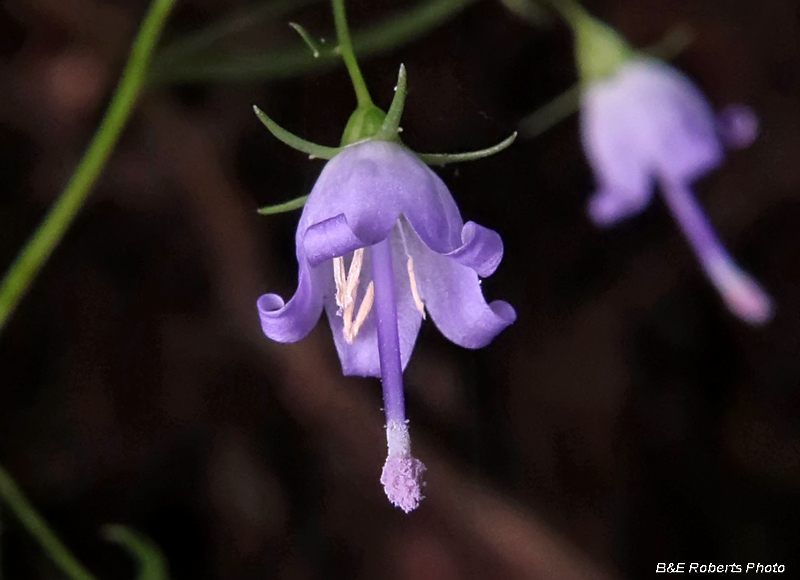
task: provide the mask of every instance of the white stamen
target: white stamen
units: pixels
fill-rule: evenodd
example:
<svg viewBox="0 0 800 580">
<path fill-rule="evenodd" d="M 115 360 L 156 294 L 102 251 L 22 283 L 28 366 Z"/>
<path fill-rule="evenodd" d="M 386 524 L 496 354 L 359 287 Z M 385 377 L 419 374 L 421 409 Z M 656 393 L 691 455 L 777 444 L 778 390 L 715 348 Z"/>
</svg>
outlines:
<svg viewBox="0 0 800 580">
<path fill-rule="evenodd" d="M 354 306 L 355 306 L 354 302 L 350 302 L 345 308 L 342 315 L 343 321 L 343 333 L 345 338 L 348 343 L 352 343 L 352 341 L 355 336 L 352 331 L 353 316 Z"/>
<path fill-rule="evenodd" d="M 425 320 L 426 317 L 424 306 L 419 294 L 413 265 L 413 259 L 410 254 L 402 224 L 398 224 L 398 228 L 403 246 L 404 251 L 407 258 L 407 270 L 413 299 L 416 307 Z"/>
<path fill-rule="evenodd" d="M 334 279 L 336 288 L 335 300 L 338 307 L 337 313 L 343 320 L 343 333 L 345 340 L 349 343 L 353 342 L 371 309 L 374 299 L 374 287 L 371 281 L 368 286 L 354 320 L 353 316 L 355 309 L 356 298 L 364 256 L 364 249 L 360 248 L 354 251 L 350 266 L 345 274 L 344 257 L 333 258 Z"/>
<path fill-rule="evenodd" d="M 338 307 L 337 315 L 342 316 L 342 312 L 346 305 L 347 297 L 346 290 L 347 278 L 344 267 L 344 259 L 342 256 L 333 258 L 333 272 L 336 289 L 335 300 Z"/>
<path fill-rule="evenodd" d="M 360 279 L 360 274 L 363 262 L 364 248 L 355 249 L 346 280 L 346 288 L 348 299 L 348 303 L 355 301 L 356 293 Z"/>
<path fill-rule="evenodd" d="M 413 300 L 417 309 L 424 320 L 426 317 L 424 305 L 419 295 L 413 265 L 413 258 L 408 255 L 407 268 Z"/>
<path fill-rule="evenodd" d="M 349 343 L 353 342 L 371 309 L 374 301 L 374 285 L 372 281 L 370 281 L 360 305 L 355 319 L 349 329 L 346 326 L 344 332 L 345 340 Z M 350 315 L 352 316 L 352 311 Z"/>
</svg>

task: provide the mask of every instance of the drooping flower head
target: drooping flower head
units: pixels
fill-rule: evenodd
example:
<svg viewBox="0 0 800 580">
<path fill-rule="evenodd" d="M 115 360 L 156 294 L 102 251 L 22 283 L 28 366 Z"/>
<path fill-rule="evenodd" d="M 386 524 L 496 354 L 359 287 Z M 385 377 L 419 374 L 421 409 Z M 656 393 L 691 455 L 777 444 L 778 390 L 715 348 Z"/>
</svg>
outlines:
<svg viewBox="0 0 800 580">
<path fill-rule="evenodd" d="M 327 315 L 344 374 L 381 377 L 383 388 L 388 454 L 381 478 L 386 494 L 395 505 L 408 512 L 416 508 L 421 498 L 423 464 L 412 455 L 403 399 L 402 372 L 411 355 L 422 320 L 428 315 L 447 338 L 466 348 L 482 348 L 515 319 L 515 311 L 506 301 L 485 302 L 478 279 L 492 274 L 502 259 L 503 246 L 499 234 L 472 222 L 464 223 L 454 200 L 444 183 L 420 157 L 395 140 L 398 128 L 392 125 L 400 116 L 405 89 L 405 74 L 402 68 L 395 99 L 377 135 L 348 144 L 336 152 L 315 150 L 318 156 L 335 153 L 323 169 L 304 206 L 295 237 L 299 273 L 297 293 L 287 302 L 275 294 L 266 294 L 257 301 L 263 332 L 274 341 L 293 342 L 302 339 L 316 324 L 324 308 Z M 257 110 L 263 122 L 279 137 L 271 120 Z M 429 161 L 444 161 L 445 157 L 431 156 Z"/>
<path fill-rule="evenodd" d="M 705 272 L 733 314 L 752 324 L 762 324 L 771 318 L 773 308 L 771 299 L 751 276 L 739 268 L 719 239 L 691 191 L 691 183 L 719 165 L 724 157 L 724 147 L 745 148 L 756 138 L 759 122 L 751 110 L 741 105 L 730 106 L 717 117 L 700 90 L 677 69 L 657 59 L 638 54 L 612 29 L 591 17 L 576 4 L 570 1 L 572 19 L 576 34 L 576 57 L 583 87 L 581 103 L 581 135 L 585 151 L 596 176 L 597 190 L 589 200 L 588 215 L 598 226 L 607 226 L 640 212 L 651 200 L 654 188 L 658 186 L 668 207 L 684 233 Z"/>
</svg>

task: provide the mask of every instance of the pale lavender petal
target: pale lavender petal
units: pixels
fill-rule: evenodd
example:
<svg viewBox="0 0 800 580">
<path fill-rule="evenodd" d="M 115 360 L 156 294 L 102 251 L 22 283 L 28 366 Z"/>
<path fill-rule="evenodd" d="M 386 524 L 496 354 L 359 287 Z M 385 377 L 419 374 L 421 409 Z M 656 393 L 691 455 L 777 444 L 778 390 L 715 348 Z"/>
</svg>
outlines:
<svg viewBox="0 0 800 580">
<path fill-rule="evenodd" d="M 589 215 L 596 224 L 605 225 L 614 223 L 639 212 L 651 201 L 653 191 L 651 170 L 639 134 L 629 129 L 647 121 L 635 118 L 640 112 L 620 105 L 619 87 L 609 79 L 590 86 L 583 95 L 580 123 L 583 146 L 596 177 L 597 189 L 589 204 Z"/>
<path fill-rule="evenodd" d="M 299 267 L 298 286 L 294 295 L 287 304 L 278 294 L 265 294 L 258 299 L 257 306 L 263 331 L 267 337 L 280 342 L 295 342 L 305 337 L 317 323 L 322 312 L 324 281 L 318 280 L 316 275 L 309 268 L 305 260 L 300 260 Z"/>
<path fill-rule="evenodd" d="M 670 65 L 654 59 L 638 59 L 620 68 L 620 93 L 624 92 L 624 101 L 619 105 L 639 109 L 638 118 L 645 122 L 642 126 L 629 126 L 629 130 L 639 132 L 642 136 L 640 142 L 644 147 L 652 168 L 664 177 L 690 181 L 711 170 L 722 161 L 723 153 L 716 130 L 716 120 L 713 110 L 702 93 L 686 76 Z"/>
<path fill-rule="evenodd" d="M 461 264 L 456 260 L 431 250 L 414 234 L 408 237 L 408 244 L 414 258 L 414 265 L 420 295 L 436 326 L 449 340 L 466 348 L 479 348 L 486 345 L 501 331 L 516 320 L 516 313 L 508 303 L 500 300 L 487 304 L 483 296 L 478 275 L 472 268 Z"/>
</svg>

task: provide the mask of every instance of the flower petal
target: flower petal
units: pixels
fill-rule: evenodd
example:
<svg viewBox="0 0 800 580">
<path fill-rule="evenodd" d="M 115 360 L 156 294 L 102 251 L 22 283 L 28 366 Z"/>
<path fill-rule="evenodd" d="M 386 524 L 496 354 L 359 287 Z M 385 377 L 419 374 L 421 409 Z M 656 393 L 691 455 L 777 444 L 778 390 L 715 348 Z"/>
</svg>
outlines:
<svg viewBox="0 0 800 580">
<path fill-rule="evenodd" d="M 354 234 L 348 223 L 345 214 L 341 214 L 315 224 L 307 228 L 303 237 L 303 248 L 310 265 L 316 266 L 325 260 L 329 260 L 335 257 L 343 256 L 357 249 L 368 245 Z"/>
<path fill-rule="evenodd" d="M 649 136 L 651 162 L 661 175 L 668 178 L 690 181 L 711 170 L 722 161 L 723 153 L 716 127 L 716 118 L 714 112 L 702 93 L 687 77 L 673 67 L 660 61 L 643 59 L 627 65 L 625 73 L 631 94 L 635 94 L 639 106 L 651 121 L 643 128 Z"/>
<path fill-rule="evenodd" d="M 304 259 L 299 259 L 298 287 L 294 295 L 287 304 L 278 294 L 265 294 L 258 299 L 257 305 L 263 331 L 267 337 L 280 342 L 295 342 L 305 337 L 317 323 L 322 312 L 325 281 L 317 279 L 319 275 L 310 269 Z"/>
<path fill-rule="evenodd" d="M 611 224 L 641 211 L 650 201 L 653 191 L 650 167 L 640 142 L 641 136 L 636 129 L 647 120 L 633 118 L 638 113 L 619 101 L 625 97 L 617 86 L 609 81 L 602 81 L 589 87 L 583 96 L 581 118 L 581 136 L 585 152 L 596 176 L 598 190 L 589 202 L 589 215 L 597 225 Z"/>
<path fill-rule="evenodd" d="M 648 204 L 652 196 L 652 187 L 648 185 L 646 189 L 636 193 L 622 191 L 622 190 L 609 188 L 599 189 L 589 198 L 587 209 L 587 213 L 594 224 L 601 227 L 609 226 L 641 212 Z"/>
<path fill-rule="evenodd" d="M 381 377 L 375 317 L 373 310 L 369 313 L 362 327 L 352 343 L 348 343 L 344 338 L 342 317 L 337 315 L 338 308 L 333 295 L 325 296 L 324 304 L 344 374 Z M 397 320 L 400 344 L 401 362 L 404 369 L 409 360 L 421 325 L 422 316 L 415 306 L 406 267 L 407 256 L 397 228 L 389 235 L 392 248 L 393 269 L 395 276 L 395 295 L 397 302 Z M 367 249 L 364 254 L 364 262 L 362 266 L 362 279 L 359 285 L 356 301 L 356 309 L 360 305 L 371 276 L 372 266 L 371 252 Z M 323 262 L 318 268 L 332 274 L 332 266 Z"/>
<path fill-rule="evenodd" d="M 461 245 L 461 231 L 463 224 L 457 207 L 446 186 L 437 175 L 409 150 L 395 143 L 375 140 L 369 140 L 348 146 L 330 160 L 321 173 L 307 201 L 298 229 L 298 241 L 302 241 L 309 227 L 343 214 L 350 231 L 367 247 L 387 237 L 401 215 L 405 215 L 429 246 L 441 252 L 451 251 Z M 331 238 L 331 250 L 326 252 L 318 247 L 313 259 L 319 259 L 324 255 L 336 255 L 334 246 L 340 238 Z M 324 239 L 313 234 L 315 242 L 322 243 Z"/>
<path fill-rule="evenodd" d="M 462 245 L 454 250 L 445 254 L 459 263 L 474 270 L 481 277 L 488 277 L 494 272 L 501 262 L 503 254 L 503 245 L 501 237 L 495 231 L 470 221 L 465 224 L 461 232 Z"/>
<path fill-rule="evenodd" d="M 502 330 L 516 320 L 516 313 L 512 306 L 506 302 L 500 300 L 487 304 L 482 294 L 478 273 L 471 266 L 460 264 L 458 259 L 434 251 L 428 248 L 418 236 L 410 234 L 407 238 L 409 248 L 414 259 L 414 264 L 420 295 L 436 326 L 451 341 L 466 348 L 479 348 L 485 346 Z"/>
<path fill-rule="evenodd" d="M 589 202 L 589 216 L 600 225 L 610 224 L 638 212 L 650 202 L 653 178 L 657 176 L 673 180 L 688 182 L 705 173 L 720 163 L 723 155 L 713 111 L 703 95 L 688 78 L 671 66 L 654 59 L 641 58 L 628 61 L 612 76 L 590 85 L 583 95 L 581 124 L 583 144 L 590 162 L 597 176 L 598 191 Z"/>
</svg>

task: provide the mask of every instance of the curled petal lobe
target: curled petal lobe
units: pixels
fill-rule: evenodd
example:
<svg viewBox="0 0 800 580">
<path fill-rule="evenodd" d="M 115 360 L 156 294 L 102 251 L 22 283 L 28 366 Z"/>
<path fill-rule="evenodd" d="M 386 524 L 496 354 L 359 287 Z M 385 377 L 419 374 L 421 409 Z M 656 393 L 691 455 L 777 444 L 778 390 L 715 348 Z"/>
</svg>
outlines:
<svg viewBox="0 0 800 580">
<path fill-rule="evenodd" d="M 496 232 L 470 221 L 465 224 L 461 232 L 462 245 L 445 255 L 455 260 L 462 265 L 471 268 L 481 277 L 488 277 L 494 272 L 501 262 L 503 253 L 503 245 L 502 240 Z"/>
<path fill-rule="evenodd" d="M 318 280 L 315 272 L 310 271 L 305 261 L 300 261 L 298 286 L 294 295 L 286 304 L 280 296 L 273 294 L 265 294 L 258 299 L 257 306 L 263 331 L 267 337 L 280 342 L 295 342 L 305 337 L 317 323 L 321 314 L 323 305 L 323 288 L 325 284 L 323 280 Z"/>
<path fill-rule="evenodd" d="M 368 244 L 355 235 L 350 227 L 344 214 L 339 214 L 336 216 L 319 222 L 307 228 L 303 237 L 303 248 L 310 266 L 316 266 L 326 260 L 345 255 Z"/>
<path fill-rule="evenodd" d="M 431 250 L 416 236 L 409 236 L 408 244 L 414 257 L 420 295 L 436 326 L 449 340 L 466 348 L 479 348 L 485 346 L 502 330 L 516 320 L 516 312 L 507 302 L 498 300 L 488 304 L 483 296 L 478 275 L 472 268 L 461 264 L 455 259 Z"/>
</svg>

